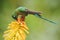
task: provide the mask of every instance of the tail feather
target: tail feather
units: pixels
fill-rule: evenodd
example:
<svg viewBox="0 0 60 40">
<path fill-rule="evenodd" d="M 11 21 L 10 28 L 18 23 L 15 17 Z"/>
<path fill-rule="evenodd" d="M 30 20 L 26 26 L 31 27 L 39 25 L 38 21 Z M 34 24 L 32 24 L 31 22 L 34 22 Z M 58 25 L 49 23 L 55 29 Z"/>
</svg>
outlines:
<svg viewBox="0 0 60 40">
<path fill-rule="evenodd" d="M 38 14 L 36 14 L 34 15 L 42 19 L 50 22 L 51 23 L 56 24 L 56 23 L 52 21 L 45 18 Z"/>
</svg>

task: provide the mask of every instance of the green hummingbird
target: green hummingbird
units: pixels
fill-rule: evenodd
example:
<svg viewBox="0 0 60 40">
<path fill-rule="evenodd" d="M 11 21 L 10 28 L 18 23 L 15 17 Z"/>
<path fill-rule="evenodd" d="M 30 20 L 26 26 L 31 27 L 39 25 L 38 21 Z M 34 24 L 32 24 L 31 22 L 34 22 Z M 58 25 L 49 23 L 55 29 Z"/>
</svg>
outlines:
<svg viewBox="0 0 60 40">
<path fill-rule="evenodd" d="M 29 16 L 27 15 L 31 14 L 35 16 L 45 20 L 50 22 L 56 24 L 56 23 L 47 19 L 41 16 L 43 15 L 41 15 L 42 13 L 38 11 L 32 11 L 24 7 L 19 7 L 13 12 L 15 13 L 11 16 L 16 20 L 17 20 L 18 16 L 20 17 L 22 21 L 24 21 L 26 16 Z"/>
</svg>

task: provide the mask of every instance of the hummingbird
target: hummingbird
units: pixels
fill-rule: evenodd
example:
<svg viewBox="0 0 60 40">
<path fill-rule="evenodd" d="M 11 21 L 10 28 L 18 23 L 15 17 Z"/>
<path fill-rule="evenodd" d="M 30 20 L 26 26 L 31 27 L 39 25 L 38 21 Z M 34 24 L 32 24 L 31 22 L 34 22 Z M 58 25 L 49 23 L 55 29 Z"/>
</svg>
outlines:
<svg viewBox="0 0 60 40">
<path fill-rule="evenodd" d="M 18 7 L 14 12 L 14 14 L 12 16 L 13 19 L 18 20 L 18 15 L 21 20 L 19 21 L 24 21 L 26 16 L 28 16 L 30 14 L 42 19 L 50 22 L 54 24 L 56 24 L 56 23 L 43 17 L 41 14 L 43 14 L 39 11 L 34 11 L 27 9 L 29 8 L 22 7 Z"/>
</svg>

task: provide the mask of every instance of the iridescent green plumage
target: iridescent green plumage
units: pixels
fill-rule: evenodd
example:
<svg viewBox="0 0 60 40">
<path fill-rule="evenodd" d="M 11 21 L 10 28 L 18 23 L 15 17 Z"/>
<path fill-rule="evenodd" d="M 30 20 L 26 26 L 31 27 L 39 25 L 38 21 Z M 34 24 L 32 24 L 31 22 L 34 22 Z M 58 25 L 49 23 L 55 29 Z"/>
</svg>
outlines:
<svg viewBox="0 0 60 40">
<path fill-rule="evenodd" d="M 50 22 L 56 24 L 56 23 L 45 18 L 40 15 L 40 12 L 33 11 L 26 9 L 28 8 L 22 7 L 18 7 L 20 8 L 17 8 L 12 16 L 13 18 L 17 20 L 18 15 L 27 16 L 29 14 L 35 15 L 35 16 L 45 20 Z"/>
<path fill-rule="evenodd" d="M 12 17 L 16 20 L 17 20 L 18 15 L 27 16 L 28 14 L 24 12 L 26 12 L 26 8 L 24 7 L 18 7 L 13 13 Z"/>
<path fill-rule="evenodd" d="M 15 10 L 17 11 L 20 10 L 18 11 L 23 12 L 27 9 L 24 7 L 19 7 Z"/>
</svg>

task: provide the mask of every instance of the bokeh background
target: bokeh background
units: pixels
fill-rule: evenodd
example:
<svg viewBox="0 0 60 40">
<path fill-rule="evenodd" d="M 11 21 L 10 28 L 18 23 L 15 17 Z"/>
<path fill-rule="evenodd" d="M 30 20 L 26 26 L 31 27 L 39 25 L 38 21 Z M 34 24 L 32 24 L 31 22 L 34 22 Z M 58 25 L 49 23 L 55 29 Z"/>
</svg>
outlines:
<svg viewBox="0 0 60 40">
<path fill-rule="evenodd" d="M 30 34 L 28 35 L 27 36 L 26 40 L 60 40 L 60 0 L 0 0 L 0 40 L 3 40 L 3 33 L 6 29 L 9 23 L 10 23 L 15 20 L 11 17 L 11 16 L 13 12 L 17 7 L 22 6 L 23 6 L 32 10 L 39 11 L 43 12 L 42 13 L 42 17 L 43 16 L 51 20 L 56 22 L 56 24 L 53 24 L 44 20 L 43 20 L 32 15 L 28 15 L 25 20 L 27 25 L 28 26 L 30 30 L 29 29 Z"/>
</svg>

